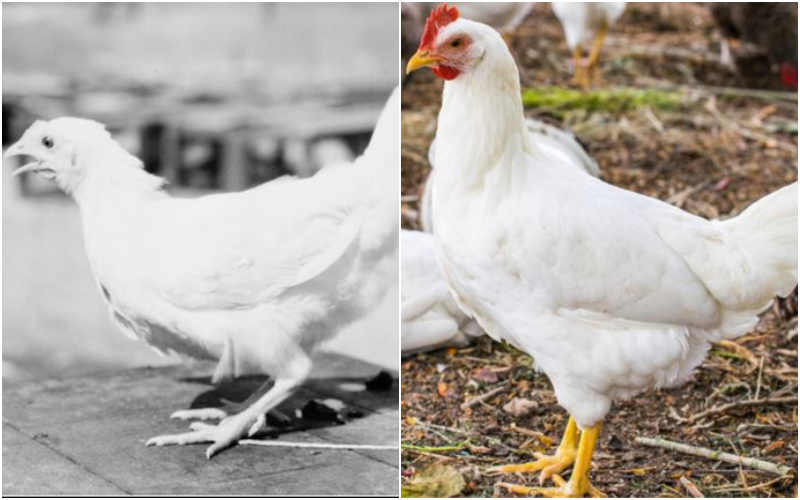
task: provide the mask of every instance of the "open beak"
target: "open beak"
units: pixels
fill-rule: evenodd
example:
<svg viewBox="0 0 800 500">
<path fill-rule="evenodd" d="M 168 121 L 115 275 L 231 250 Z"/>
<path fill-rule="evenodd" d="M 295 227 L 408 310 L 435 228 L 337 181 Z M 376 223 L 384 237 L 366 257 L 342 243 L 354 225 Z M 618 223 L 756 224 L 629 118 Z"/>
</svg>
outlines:
<svg viewBox="0 0 800 500">
<path fill-rule="evenodd" d="M 430 56 L 429 52 L 425 51 L 417 51 L 412 58 L 408 62 L 406 70 L 406 74 L 409 74 L 414 71 L 420 68 L 425 67 L 438 63 L 441 58 L 433 56 L 435 57 Z"/>
<path fill-rule="evenodd" d="M 12 172 L 12 178 L 28 172 L 32 172 L 36 173 L 40 171 L 45 171 L 49 173 L 53 173 L 51 169 L 42 168 L 42 161 L 35 159 L 35 157 L 26 151 L 23 144 L 18 142 L 9 147 L 3 156 L 4 159 L 7 159 L 18 156 L 28 156 L 34 158 L 34 161 L 25 164 Z"/>
</svg>

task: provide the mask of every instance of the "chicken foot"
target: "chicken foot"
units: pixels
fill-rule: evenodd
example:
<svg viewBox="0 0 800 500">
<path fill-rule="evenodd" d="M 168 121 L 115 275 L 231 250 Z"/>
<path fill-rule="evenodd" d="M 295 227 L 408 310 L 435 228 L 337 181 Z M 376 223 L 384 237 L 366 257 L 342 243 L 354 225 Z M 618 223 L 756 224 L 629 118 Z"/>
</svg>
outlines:
<svg viewBox="0 0 800 500">
<path fill-rule="evenodd" d="M 559 474 L 574 463 L 578 452 L 579 431 L 576 423 L 572 417 L 570 417 L 563 435 L 563 438 L 554 455 L 545 455 L 537 452 L 537 461 L 521 464 L 511 464 L 491 468 L 488 472 L 493 473 L 528 473 L 540 471 L 539 482 L 542 486 L 546 480 Z"/>
<path fill-rule="evenodd" d="M 175 411 L 170 416 L 171 419 L 184 420 L 221 420 L 229 416 L 229 413 L 222 408 L 210 407 L 208 408 L 195 408 Z M 284 413 L 276 409 L 271 409 L 268 414 L 283 422 L 288 422 L 291 418 Z"/>
<path fill-rule="evenodd" d="M 273 387 L 262 396 L 253 404 L 240 413 L 222 418 L 218 425 L 212 425 L 201 422 L 193 422 L 190 426 L 191 432 L 177 434 L 157 436 L 147 441 L 146 446 L 156 446 L 179 445 L 211 442 L 212 444 L 206 451 L 206 456 L 208 460 L 220 451 L 233 445 L 241 438 L 254 435 L 265 425 L 266 414 L 290 396 L 302 384 L 303 378 L 278 378 Z M 203 409 L 209 414 L 214 414 L 208 409 Z"/>
<path fill-rule="evenodd" d="M 554 474 L 552 478 L 557 487 L 530 487 L 519 485 L 503 483 L 497 483 L 496 486 L 515 494 L 539 496 L 550 498 L 580 498 L 588 495 L 594 498 L 605 497 L 603 493 L 592 485 L 589 480 L 589 474 L 593 452 L 601 429 L 601 423 L 583 430 L 581 434 L 573 471 L 569 481 L 564 480 L 561 476 Z"/>
</svg>

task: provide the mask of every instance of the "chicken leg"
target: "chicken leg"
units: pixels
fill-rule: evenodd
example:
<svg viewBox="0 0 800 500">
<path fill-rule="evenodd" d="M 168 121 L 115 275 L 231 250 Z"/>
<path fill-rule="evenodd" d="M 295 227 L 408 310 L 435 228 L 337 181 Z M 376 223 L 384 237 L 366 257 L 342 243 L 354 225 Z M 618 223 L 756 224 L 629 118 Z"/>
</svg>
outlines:
<svg viewBox="0 0 800 500">
<path fill-rule="evenodd" d="M 241 438 L 247 436 L 252 436 L 264 426 L 267 413 L 289 397 L 302 383 L 304 379 L 288 378 L 278 378 L 273 387 L 246 409 L 238 414 L 222 418 L 218 425 L 212 425 L 201 422 L 195 422 L 190 425 L 191 432 L 178 434 L 157 436 L 147 441 L 146 446 L 179 445 L 210 442 L 214 443 L 205 451 L 208 460 L 218 452 L 233 445 Z M 199 416 L 206 416 L 203 412 L 207 412 L 209 419 L 221 415 L 205 409 L 193 414 Z M 192 412 L 180 415 L 192 415 Z"/>
<path fill-rule="evenodd" d="M 589 85 L 587 74 L 582 66 L 582 51 L 580 46 L 576 46 L 572 52 L 574 69 L 574 73 L 572 81 L 572 84 L 577 85 L 585 89 L 587 89 Z"/>
<path fill-rule="evenodd" d="M 530 487 L 519 485 L 503 483 L 497 483 L 496 486 L 506 489 L 512 493 L 524 495 L 531 495 L 552 498 L 580 498 L 589 495 L 594 498 L 606 496 L 589 482 L 589 474 L 593 452 L 601 429 L 601 423 L 583 430 L 581 434 L 573 471 L 569 481 L 565 481 L 561 476 L 557 475 L 552 476 L 556 486 L 551 488 L 539 487 Z"/>
<path fill-rule="evenodd" d="M 579 433 L 577 425 L 573 418 L 570 417 L 563 435 L 563 438 L 554 455 L 536 454 L 538 460 L 524 464 L 510 465 L 504 465 L 490 469 L 489 472 L 496 473 L 527 473 L 541 471 L 539 478 L 540 485 L 543 485 L 545 481 L 555 475 L 559 474 L 574 463 L 578 452 L 578 445 Z"/>
<path fill-rule="evenodd" d="M 588 87 L 590 80 L 595 84 L 599 83 L 601 79 L 601 73 L 599 69 L 599 57 L 608 29 L 608 22 L 603 22 L 596 34 L 587 62 L 585 79 Z"/>
</svg>

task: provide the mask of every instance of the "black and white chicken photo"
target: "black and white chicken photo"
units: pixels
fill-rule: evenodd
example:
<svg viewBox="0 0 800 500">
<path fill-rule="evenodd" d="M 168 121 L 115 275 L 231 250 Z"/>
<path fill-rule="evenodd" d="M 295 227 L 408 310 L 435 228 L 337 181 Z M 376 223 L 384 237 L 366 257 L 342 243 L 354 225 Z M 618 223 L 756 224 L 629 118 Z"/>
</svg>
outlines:
<svg viewBox="0 0 800 500">
<path fill-rule="evenodd" d="M 18 4 L 4 9 L 3 34 L 6 58 L 3 70 L 4 165 L 4 281 L 4 494 L 208 494 L 393 495 L 397 494 L 397 409 L 399 217 L 399 92 L 395 72 L 399 43 L 396 4 Z M 96 318 L 99 307 L 107 310 L 103 321 Z"/>
</svg>

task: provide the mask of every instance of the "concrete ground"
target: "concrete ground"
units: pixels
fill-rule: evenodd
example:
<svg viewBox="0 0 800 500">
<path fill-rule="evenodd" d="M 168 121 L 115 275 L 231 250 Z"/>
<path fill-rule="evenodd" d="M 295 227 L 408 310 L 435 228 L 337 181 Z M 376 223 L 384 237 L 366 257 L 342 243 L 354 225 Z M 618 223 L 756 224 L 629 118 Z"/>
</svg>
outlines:
<svg viewBox="0 0 800 500">
<path fill-rule="evenodd" d="M 59 381 L 45 381 L 3 386 L 3 495 L 102 495 L 180 495 L 344 495 L 398 495 L 399 439 L 398 380 L 380 390 L 367 390 L 363 382 L 376 374 L 380 368 L 330 353 L 317 362 L 308 383 L 278 408 L 291 419 L 287 425 L 257 433 L 253 442 L 274 446 L 242 444 L 205 459 L 206 444 L 146 448 L 145 441 L 156 435 L 188 432 L 188 423 L 167 418 L 170 413 L 178 408 L 218 406 L 224 401 L 241 402 L 263 382 L 260 378 L 243 378 L 219 387 L 210 386 L 207 365 L 193 370 L 182 367 L 145 368 Z M 339 420 L 313 418 L 303 410 L 312 398 L 330 405 L 333 399 L 340 405 Z M 302 443 L 309 447 L 301 447 L 287 443 Z"/>
</svg>

